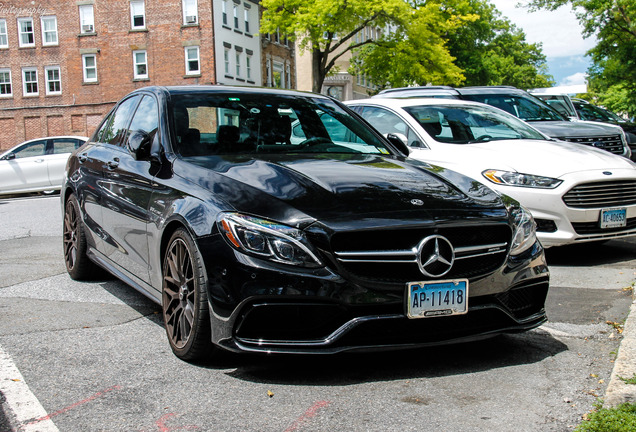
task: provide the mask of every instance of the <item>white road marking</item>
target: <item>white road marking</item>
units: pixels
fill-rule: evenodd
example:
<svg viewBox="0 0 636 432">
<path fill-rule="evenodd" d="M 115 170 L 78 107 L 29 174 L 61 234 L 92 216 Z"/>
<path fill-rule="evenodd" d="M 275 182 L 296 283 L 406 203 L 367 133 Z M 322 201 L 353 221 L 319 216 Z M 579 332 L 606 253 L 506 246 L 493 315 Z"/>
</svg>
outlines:
<svg viewBox="0 0 636 432">
<path fill-rule="evenodd" d="M 33 395 L 20 372 L 17 368 L 8 354 L 0 347 L 0 391 L 4 396 L 6 403 L 15 417 L 19 427 L 19 432 L 60 432 L 53 422 L 48 418 L 48 414 L 44 409 L 37 398 Z"/>
</svg>

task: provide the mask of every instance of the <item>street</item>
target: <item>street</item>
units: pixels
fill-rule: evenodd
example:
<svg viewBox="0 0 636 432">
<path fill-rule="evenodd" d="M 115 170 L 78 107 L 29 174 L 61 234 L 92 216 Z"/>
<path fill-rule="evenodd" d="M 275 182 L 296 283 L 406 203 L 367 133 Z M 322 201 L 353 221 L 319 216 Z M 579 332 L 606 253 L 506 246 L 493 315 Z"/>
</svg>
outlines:
<svg viewBox="0 0 636 432">
<path fill-rule="evenodd" d="M 62 220 L 59 196 L 0 199 L 0 380 L 18 380 L 42 409 L 39 415 L 7 409 L 7 395 L 1 395 L 0 430 L 81 431 L 377 431 L 571 431 L 604 395 L 621 337 L 620 329 L 631 304 L 631 288 L 636 277 L 636 239 L 611 241 L 601 244 L 585 244 L 549 249 L 546 254 L 551 270 L 551 286 L 546 307 L 550 322 L 528 333 L 502 336 L 480 342 L 406 351 L 325 356 L 260 356 L 225 354 L 198 364 L 184 363 L 171 353 L 162 323 L 160 307 L 119 281 L 105 275 L 90 283 L 73 282 L 66 273 L 62 256 L 61 224 Z"/>
</svg>

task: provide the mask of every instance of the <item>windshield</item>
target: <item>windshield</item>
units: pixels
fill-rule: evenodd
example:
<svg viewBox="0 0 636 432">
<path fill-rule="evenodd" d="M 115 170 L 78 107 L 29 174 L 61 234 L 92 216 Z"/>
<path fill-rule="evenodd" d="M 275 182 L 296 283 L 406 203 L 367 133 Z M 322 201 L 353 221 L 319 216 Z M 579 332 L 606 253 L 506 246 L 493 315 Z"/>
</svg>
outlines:
<svg viewBox="0 0 636 432">
<path fill-rule="evenodd" d="M 421 106 L 403 107 L 424 129 L 433 139 L 440 142 L 456 144 L 467 144 L 497 140 L 537 139 L 542 140 L 546 139 L 543 135 L 515 117 L 506 114 L 486 106 L 455 105 L 451 106 L 438 105 L 425 105 Z"/>
<path fill-rule="evenodd" d="M 594 105 L 582 103 L 576 103 L 575 106 L 579 115 L 582 120 L 594 121 L 607 122 L 615 122 L 619 120 L 609 112 L 601 108 Z"/>
<path fill-rule="evenodd" d="M 173 149 L 183 157 L 191 157 L 224 154 L 267 153 L 340 153 L 391 154 L 383 141 L 364 125 L 330 99 L 306 96 L 273 95 L 233 93 L 174 94 L 171 99 L 174 132 Z"/>
<path fill-rule="evenodd" d="M 477 94 L 473 95 L 464 95 L 463 98 L 470 100 L 487 104 L 501 109 L 525 121 L 560 121 L 565 119 L 559 113 L 539 99 L 532 97 L 517 96 L 500 94 Z"/>
</svg>

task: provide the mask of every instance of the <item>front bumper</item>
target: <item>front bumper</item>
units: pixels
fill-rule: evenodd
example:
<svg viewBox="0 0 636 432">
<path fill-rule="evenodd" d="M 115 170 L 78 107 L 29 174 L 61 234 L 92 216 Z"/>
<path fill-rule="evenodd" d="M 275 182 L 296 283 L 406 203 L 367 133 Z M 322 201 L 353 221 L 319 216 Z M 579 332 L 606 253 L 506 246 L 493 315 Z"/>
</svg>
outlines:
<svg viewBox="0 0 636 432">
<path fill-rule="evenodd" d="M 419 347 L 474 340 L 502 333 L 525 331 L 537 327 L 546 321 L 544 305 L 548 290 L 549 274 L 541 246 L 538 242 L 520 257 L 507 260 L 506 265 L 484 277 L 469 282 L 468 314 L 445 317 L 410 319 L 406 317 L 406 286 L 400 285 L 393 288 L 364 286 L 349 281 L 325 268 L 312 271 L 300 271 L 279 266 L 242 255 L 232 250 L 235 260 L 226 260 L 223 264 L 217 259 L 207 260 L 212 337 L 214 343 L 229 350 L 240 352 L 283 353 L 330 353 Z"/>
</svg>

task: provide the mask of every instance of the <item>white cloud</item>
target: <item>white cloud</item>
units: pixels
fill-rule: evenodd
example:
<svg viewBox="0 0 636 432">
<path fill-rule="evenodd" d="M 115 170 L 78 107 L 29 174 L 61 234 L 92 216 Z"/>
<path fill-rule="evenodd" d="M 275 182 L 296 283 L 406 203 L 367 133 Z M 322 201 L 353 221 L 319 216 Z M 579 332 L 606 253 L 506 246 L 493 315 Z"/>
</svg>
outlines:
<svg viewBox="0 0 636 432">
<path fill-rule="evenodd" d="M 491 0 L 498 10 L 515 25 L 523 30 L 526 35 L 526 41 L 533 43 L 542 43 L 543 53 L 548 57 L 560 57 L 582 55 L 597 44 L 594 37 L 583 39 L 582 34 L 582 28 L 579 24 L 570 6 L 564 6 L 554 11 L 541 10 L 537 12 L 531 12 L 525 7 L 515 7 L 518 2 L 509 0 Z"/>
<path fill-rule="evenodd" d="M 559 84 L 559 85 L 566 86 L 578 85 L 587 84 L 587 74 L 586 74 L 582 72 L 578 72 L 563 79 Z"/>
</svg>

